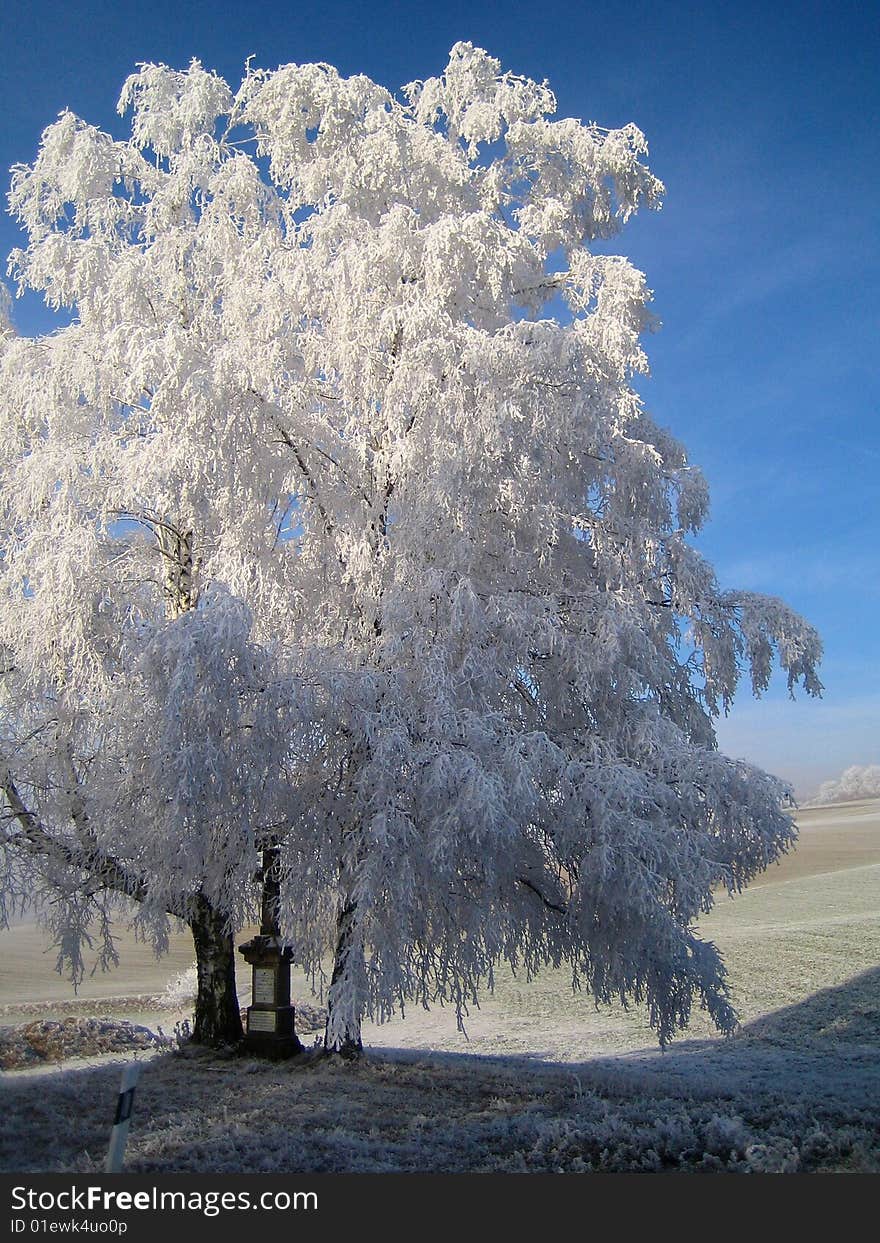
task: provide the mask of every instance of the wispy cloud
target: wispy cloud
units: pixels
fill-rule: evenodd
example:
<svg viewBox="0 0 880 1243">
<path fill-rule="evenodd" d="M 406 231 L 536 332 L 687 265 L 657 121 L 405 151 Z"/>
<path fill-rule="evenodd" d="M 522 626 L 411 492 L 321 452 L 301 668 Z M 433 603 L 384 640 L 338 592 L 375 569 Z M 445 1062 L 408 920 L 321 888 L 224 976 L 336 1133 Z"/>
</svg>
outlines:
<svg viewBox="0 0 880 1243">
<path fill-rule="evenodd" d="M 717 568 L 721 582 L 727 587 L 761 591 L 776 595 L 795 592 L 844 593 L 875 597 L 880 593 L 876 553 L 841 548 L 837 545 L 798 549 L 795 557 L 790 552 L 776 551 L 719 564 Z"/>
<path fill-rule="evenodd" d="M 732 255 L 719 255 L 717 244 L 707 239 L 703 267 L 718 272 L 722 285 L 705 286 L 699 317 L 690 328 L 680 332 L 669 346 L 671 354 L 688 353 L 716 338 L 747 312 L 772 304 L 776 306 L 803 286 L 812 302 L 832 272 L 838 281 L 851 269 L 851 278 L 864 281 L 863 257 L 851 241 L 843 222 L 835 229 L 809 232 L 786 244 L 774 245 L 770 238 L 752 248 L 751 255 L 738 249 L 735 264 Z M 691 239 L 692 247 L 688 259 L 690 271 L 701 266 L 702 239 Z M 662 318 L 663 309 L 661 304 L 658 308 Z"/>
</svg>

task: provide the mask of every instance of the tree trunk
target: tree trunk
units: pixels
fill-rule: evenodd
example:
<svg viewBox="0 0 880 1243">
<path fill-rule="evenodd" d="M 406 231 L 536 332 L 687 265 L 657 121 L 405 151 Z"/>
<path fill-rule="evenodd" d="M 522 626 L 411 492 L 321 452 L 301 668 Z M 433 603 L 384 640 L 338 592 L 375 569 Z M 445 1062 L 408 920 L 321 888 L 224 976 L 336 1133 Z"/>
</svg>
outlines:
<svg viewBox="0 0 880 1243">
<path fill-rule="evenodd" d="M 325 1050 L 353 1058 L 359 1056 L 362 1050 L 361 1024 L 364 968 L 363 947 L 357 932 L 356 921 L 357 903 L 349 899 L 343 905 L 337 917 L 337 940 L 334 966 L 328 996 L 328 1017 L 325 1032 Z"/>
<path fill-rule="evenodd" d="M 197 991 L 193 1037 L 194 1043 L 217 1047 L 241 1042 L 244 1036 L 235 981 L 235 952 L 233 936 L 222 916 L 201 892 L 193 900 L 190 924 L 195 947 L 197 971 Z M 176 619 L 196 608 L 197 599 L 194 577 L 194 534 L 187 524 L 169 520 L 156 522 L 155 530 L 164 566 L 166 617 Z"/>
<path fill-rule="evenodd" d="M 234 939 L 223 916 L 200 894 L 195 900 L 195 912 L 191 925 L 196 954 L 197 972 L 197 992 L 193 1038 L 195 1043 L 216 1047 L 238 1043 L 244 1038 L 236 987 Z"/>
</svg>

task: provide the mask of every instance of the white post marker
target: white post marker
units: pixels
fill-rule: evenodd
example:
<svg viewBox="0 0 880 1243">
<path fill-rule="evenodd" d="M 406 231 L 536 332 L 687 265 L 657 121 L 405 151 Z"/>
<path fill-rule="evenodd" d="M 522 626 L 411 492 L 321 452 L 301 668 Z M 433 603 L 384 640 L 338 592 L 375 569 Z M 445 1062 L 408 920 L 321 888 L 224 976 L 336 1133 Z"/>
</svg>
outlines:
<svg viewBox="0 0 880 1243">
<path fill-rule="evenodd" d="M 105 1166 L 105 1173 L 116 1173 L 121 1171 L 133 1104 L 134 1094 L 140 1071 L 140 1063 L 135 1060 L 126 1064 L 123 1069 L 114 1123 L 111 1132 L 109 1148 Z"/>
</svg>

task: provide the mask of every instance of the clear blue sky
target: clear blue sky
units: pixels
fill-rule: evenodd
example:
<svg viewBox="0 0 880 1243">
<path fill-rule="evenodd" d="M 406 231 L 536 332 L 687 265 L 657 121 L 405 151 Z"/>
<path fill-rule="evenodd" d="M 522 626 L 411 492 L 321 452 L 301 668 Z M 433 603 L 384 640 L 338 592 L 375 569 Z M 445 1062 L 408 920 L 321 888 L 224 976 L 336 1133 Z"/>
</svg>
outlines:
<svg viewBox="0 0 880 1243">
<path fill-rule="evenodd" d="M 682 438 L 713 488 L 712 520 L 701 542 L 726 584 L 782 595 L 820 628 L 826 647 L 824 700 L 789 702 L 780 684 L 756 704 L 746 688 L 720 732 L 722 746 L 792 780 L 803 796 L 850 763 L 880 763 L 880 645 L 878 364 L 880 7 L 851 3 L 594 3 L 548 0 L 538 3 L 352 3 L 347 0 L 251 0 L 229 9 L 217 0 L 118 0 L 111 4 L 6 0 L 0 19 L 0 165 L 32 160 L 41 131 L 63 107 L 121 134 L 114 108 L 121 83 L 138 61 L 157 60 L 182 68 L 193 55 L 237 84 L 247 55 L 266 68 L 290 61 L 328 60 L 346 73 L 363 72 L 389 87 L 440 72 L 452 43 L 465 38 L 497 55 L 508 69 L 551 82 L 561 113 L 612 126 L 635 120 L 649 138 L 651 167 L 668 185 L 665 208 L 634 221 L 614 246 L 647 272 L 664 329 L 647 341 L 654 376 L 640 387 L 653 414 Z M 19 240 L 11 220 L 0 220 L 0 249 L 5 254 Z M 19 327 L 32 332 L 40 323 L 33 310 L 21 305 Z"/>
</svg>

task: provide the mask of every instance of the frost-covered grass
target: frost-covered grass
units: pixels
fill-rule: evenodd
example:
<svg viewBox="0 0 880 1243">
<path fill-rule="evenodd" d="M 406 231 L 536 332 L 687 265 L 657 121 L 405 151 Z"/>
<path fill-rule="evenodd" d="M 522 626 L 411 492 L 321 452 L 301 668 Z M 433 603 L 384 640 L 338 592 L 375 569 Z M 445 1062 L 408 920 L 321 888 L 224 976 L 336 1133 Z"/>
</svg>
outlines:
<svg viewBox="0 0 880 1243">
<path fill-rule="evenodd" d="M 360 1064 L 302 1059 L 281 1065 L 165 1054 L 145 1065 L 137 1095 L 126 1168 L 134 1172 L 226 1171 L 291 1172 L 686 1170 L 879 1170 L 880 1101 L 876 1047 L 803 1053 L 766 1047 L 747 1036 L 740 1041 L 636 1058 L 617 1057 L 564 1066 L 540 1064 L 513 1057 L 495 1059 L 414 1053 L 376 1053 Z M 101 1167 L 118 1079 L 118 1066 L 104 1066 L 37 1078 L 20 1077 L 4 1087 L 0 1164 L 4 1169 L 90 1171 Z"/>
<path fill-rule="evenodd" d="M 147 1054 L 129 1143 L 129 1168 L 136 1171 L 647 1170 L 880 1170 L 880 863 L 857 863 L 880 837 L 880 806 L 871 815 L 809 814 L 802 858 L 789 860 L 733 902 L 723 898 L 702 928 L 724 950 L 744 1028 L 732 1039 L 720 1040 L 698 1014 L 687 1035 L 662 1054 L 641 1011 L 597 1010 L 586 997 L 573 994 L 564 973 L 545 972 L 531 984 L 502 971 L 495 991 L 468 1020 L 466 1039 L 450 1013 L 417 1011 L 365 1032 L 369 1053 L 360 1065 L 306 1059 L 276 1066 L 247 1059 Z M 91 1171 L 102 1163 L 119 1077 L 119 1065 L 68 1065 L 64 1070 L 7 1073 L 0 1088 L 0 1168 Z"/>
</svg>

